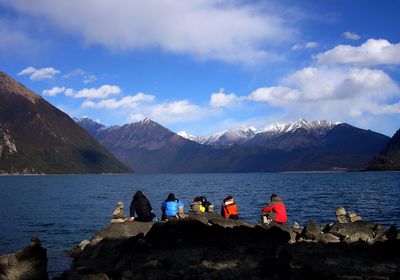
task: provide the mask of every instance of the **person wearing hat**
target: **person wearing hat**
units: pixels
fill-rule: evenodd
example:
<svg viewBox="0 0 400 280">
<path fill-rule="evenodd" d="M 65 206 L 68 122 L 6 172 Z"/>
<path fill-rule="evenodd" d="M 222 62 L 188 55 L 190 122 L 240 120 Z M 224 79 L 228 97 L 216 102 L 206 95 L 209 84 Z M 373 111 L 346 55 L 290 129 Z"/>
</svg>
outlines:
<svg viewBox="0 0 400 280">
<path fill-rule="evenodd" d="M 287 221 L 287 216 L 286 207 L 281 197 L 280 197 L 276 194 L 272 194 L 271 197 L 271 201 L 266 207 L 262 208 L 262 212 L 263 216 L 262 218 L 264 223 L 268 223 L 272 221 L 274 221 L 278 223 L 286 223 Z"/>
</svg>

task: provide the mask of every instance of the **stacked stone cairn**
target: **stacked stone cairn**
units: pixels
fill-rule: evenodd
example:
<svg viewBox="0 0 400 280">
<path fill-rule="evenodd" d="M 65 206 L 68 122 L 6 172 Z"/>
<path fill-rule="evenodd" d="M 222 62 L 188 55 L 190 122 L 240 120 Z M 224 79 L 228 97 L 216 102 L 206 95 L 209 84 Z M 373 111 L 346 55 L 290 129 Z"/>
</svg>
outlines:
<svg viewBox="0 0 400 280">
<path fill-rule="evenodd" d="M 111 219 L 111 223 L 122 223 L 126 221 L 128 219 L 125 217 L 124 210 L 124 206 L 123 202 L 119 201 L 116 205 L 116 207 L 112 214 L 113 214 L 113 219 Z"/>
<path fill-rule="evenodd" d="M 351 211 L 347 212 L 344 207 L 338 207 L 336 211 L 336 217 L 338 222 L 342 224 L 345 224 L 351 222 L 351 223 L 362 220 L 362 218 L 356 214 L 357 213 Z"/>
</svg>

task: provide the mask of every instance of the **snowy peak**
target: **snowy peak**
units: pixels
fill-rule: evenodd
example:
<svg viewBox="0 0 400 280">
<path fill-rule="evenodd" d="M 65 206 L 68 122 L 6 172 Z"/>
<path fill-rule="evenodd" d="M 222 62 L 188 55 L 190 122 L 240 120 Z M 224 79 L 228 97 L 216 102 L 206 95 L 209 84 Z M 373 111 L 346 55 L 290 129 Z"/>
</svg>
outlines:
<svg viewBox="0 0 400 280">
<path fill-rule="evenodd" d="M 148 125 L 154 123 L 150 118 L 147 117 L 142 120 L 138 122 L 140 123 L 138 124 L 144 125 Z"/>
<path fill-rule="evenodd" d="M 200 144 L 201 138 L 202 137 L 195 136 L 190 134 L 185 131 L 179 131 L 181 132 L 176 133 L 180 136 L 184 138 L 195 142 L 199 142 Z"/>
<path fill-rule="evenodd" d="M 240 144 L 252 138 L 257 133 L 257 129 L 253 127 L 246 126 L 242 126 L 235 130 L 226 130 L 212 134 L 211 136 L 196 136 L 190 135 L 185 132 L 177 133 L 187 139 L 197 142 L 201 144 L 209 145 L 224 146 L 230 146 L 236 144 Z"/>
<path fill-rule="evenodd" d="M 299 119 L 298 121 L 294 122 L 272 124 L 263 130 L 259 131 L 254 127 L 250 126 L 241 126 L 235 130 L 225 130 L 214 134 L 210 136 L 193 136 L 183 131 L 178 133 L 181 136 L 192 141 L 207 145 L 222 146 L 231 146 L 237 144 L 241 144 L 254 138 L 258 134 L 266 135 L 264 137 L 274 137 L 282 135 L 294 133 L 300 130 L 305 131 L 310 134 L 319 135 L 324 135 L 328 131 L 333 128 L 336 124 L 326 120 L 308 121 L 304 119 Z"/>
<path fill-rule="evenodd" d="M 308 121 L 304 119 L 301 119 L 292 123 L 292 122 L 281 124 L 283 123 L 276 123 L 269 126 L 262 132 L 266 133 L 277 134 L 281 134 L 295 132 L 296 130 L 303 129 L 311 134 L 313 132 L 318 134 L 325 133 L 329 130 L 335 126 L 335 124 L 331 122 L 326 120 Z"/>
</svg>

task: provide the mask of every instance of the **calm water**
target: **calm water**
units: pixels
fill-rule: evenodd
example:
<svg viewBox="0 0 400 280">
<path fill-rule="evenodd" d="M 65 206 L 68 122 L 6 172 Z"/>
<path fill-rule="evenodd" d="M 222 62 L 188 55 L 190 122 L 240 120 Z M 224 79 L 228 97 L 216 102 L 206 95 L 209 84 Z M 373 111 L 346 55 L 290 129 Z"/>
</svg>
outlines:
<svg viewBox="0 0 400 280">
<path fill-rule="evenodd" d="M 0 254 L 16 251 L 27 245 L 32 235 L 38 236 L 48 250 L 50 276 L 68 267 L 69 261 L 64 252 L 83 239 L 88 239 L 97 231 L 109 223 L 116 202 L 123 200 L 127 214 L 132 195 L 137 189 L 146 192 L 157 215 L 160 216 L 160 204 L 169 192 L 173 192 L 188 206 L 195 196 L 204 195 L 219 208 L 222 199 L 228 195 L 233 195 L 237 201 L 241 218 L 256 222 L 259 216 L 260 210 L 267 202 L 271 193 L 277 193 L 286 201 L 290 223 L 297 221 L 303 224 L 309 219 L 313 219 L 320 223 L 326 223 L 335 220 L 335 209 L 339 206 L 343 206 L 348 210 L 356 211 L 366 220 L 370 220 L 388 225 L 395 224 L 400 225 L 400 172 L 382 173 L 262 173 L 238 174 L 175 174 L 143 175 L 80 175 L 58 176 L 0 176 Z"/>
</svg>

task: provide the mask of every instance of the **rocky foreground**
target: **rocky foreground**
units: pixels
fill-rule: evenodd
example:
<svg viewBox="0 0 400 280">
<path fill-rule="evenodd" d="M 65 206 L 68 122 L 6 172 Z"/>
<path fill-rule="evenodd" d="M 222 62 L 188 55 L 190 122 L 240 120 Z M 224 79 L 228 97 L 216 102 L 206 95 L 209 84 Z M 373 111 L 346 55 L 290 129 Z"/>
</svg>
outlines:
<svg viewBox="0 0 400 280">
<path fill-rule="evenodd" d="M 74 259 L 71 269 L 55 279 L 64 280 L 87 279 L 95 280 L 118 279 L 293 279 L 400 279 L 400 241 L 398 231 L 394 226 L 388 229 L 381 225 L 361 220 L 347 223 L 336 222 L 328 225 L 318 225 L 310 220 L 304 228 L 273 224 L 269 226 L 241 221 L 227 220 L 215 214 L 190 214 L 188 219 L 152 223 L 130 222 L 109 225 L 100 231 L 89 241 L 84 241 L 70 251 Z M 12 278 L 7 274 L 16 263 L 8 263 L 0 255 L 0 279 L 47 279 L 35 276 L 20 278 Z M 9 260 L 11 255 L 5 255 Z"/>
</svg>

